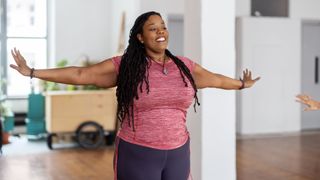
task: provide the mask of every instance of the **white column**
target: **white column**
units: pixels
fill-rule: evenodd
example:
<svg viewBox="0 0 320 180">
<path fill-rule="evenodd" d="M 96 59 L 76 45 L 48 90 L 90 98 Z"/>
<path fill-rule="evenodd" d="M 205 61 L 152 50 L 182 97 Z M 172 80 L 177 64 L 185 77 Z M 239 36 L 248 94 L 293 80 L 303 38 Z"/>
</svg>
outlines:
<svg viewBox="0 0 320 180">
<path fill-rule="evenodd" d="M 213 180 L 217 179 L 232 180 L 236 180 L 235 137 L 235 92 L 215 89 L 206 89 L 200 91 L 201 97 L 201 106 L 200 111 L 196 115 L 190 111 L 188 120 L 189 129 L 191 133 L 191 163 L 193 178 L 196 180 Z M 228 0 L 224 1 L 218 0 L 186 0 L 185 13 L 185 55 L 196 61 L 210 71 L 226 75 L 230 77 L 235 77 L 235 0 Z"/>
</svg>

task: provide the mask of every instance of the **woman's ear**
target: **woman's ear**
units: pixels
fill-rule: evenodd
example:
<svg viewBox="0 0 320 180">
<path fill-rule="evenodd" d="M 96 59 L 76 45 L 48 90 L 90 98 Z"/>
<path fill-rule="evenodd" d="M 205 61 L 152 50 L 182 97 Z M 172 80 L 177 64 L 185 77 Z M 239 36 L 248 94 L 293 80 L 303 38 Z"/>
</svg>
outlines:
<svg viewBox="0 0 320 180">
<path fill-rule="evenodd" d="M 137 33 L 137 37 L 139 41 L 143 44 L 144 42 L 142 38 L 142 36 L 140 33 L 138 35 Z"/>
</svg>

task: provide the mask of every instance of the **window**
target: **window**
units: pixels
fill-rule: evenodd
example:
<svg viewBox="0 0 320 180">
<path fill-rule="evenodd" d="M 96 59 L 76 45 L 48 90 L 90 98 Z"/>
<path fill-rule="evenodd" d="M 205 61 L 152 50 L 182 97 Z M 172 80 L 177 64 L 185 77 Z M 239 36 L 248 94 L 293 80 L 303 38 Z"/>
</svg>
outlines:
<svg viewBox="0 0 320 180">
<path fill-rule="evenodd" d="M 13 63 L 13 59 L 10 51 L 15 47 L 19 49 L 27 61 L 27 64 L 32 67 L 43 68 L 47 67 L 47 0 L 2 0 L 1 6 L 3 10 L 1 21 L 2 33 L 3 33 L 0 45 L 4 44 L 1 48 L 1 56 L 6 62 L 4 63 L 3 77 L 7 79 L 5 91 L 8 97 L 26 97 L 31 91 L 31 89 L 29 77 L 24 77 L 9 67 L 9 64 Z M 34 84 L 39 83 L 38 79 L 33 81 Z"/>
</svg>

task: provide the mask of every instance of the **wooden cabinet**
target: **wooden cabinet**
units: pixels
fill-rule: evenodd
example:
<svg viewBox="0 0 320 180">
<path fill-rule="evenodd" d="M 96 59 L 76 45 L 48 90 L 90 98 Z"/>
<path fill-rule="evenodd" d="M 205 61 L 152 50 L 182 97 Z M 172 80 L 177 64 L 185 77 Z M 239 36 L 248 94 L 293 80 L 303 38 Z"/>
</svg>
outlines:
<svg viewBox="0 0 320 180">
<path fill-rule="evenodd" d="M 98 123 L 102 126 L 104 130 L 111 131 L 115 131 L 116 120 L 116 116 L 117 102 L 115 92 L 115 88 L 105 90 L 89 91 L 52 91 L 46 93 L 46 128 L 49 133 L 74 132 L 80 124 L 86 121 L 94 121 Z"/>
</svg>

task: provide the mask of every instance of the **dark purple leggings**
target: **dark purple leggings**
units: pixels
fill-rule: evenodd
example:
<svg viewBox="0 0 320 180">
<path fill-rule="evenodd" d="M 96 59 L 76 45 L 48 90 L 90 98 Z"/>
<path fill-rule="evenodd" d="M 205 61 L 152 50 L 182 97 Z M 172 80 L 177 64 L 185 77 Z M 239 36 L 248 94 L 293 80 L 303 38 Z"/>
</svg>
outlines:
<svg viewBox="0 0 320 180">
<path fill-rule="evenodd" d="M 117 150 L 118 151 L 117 164 L 117 180 L 187 180 L 189 176 L 190 172 L 190 155 L 189 140 L 181 147 L 171 150 L 160 150 L 146 147 L 129 143 L 119 138 Z"/>
</svg>

